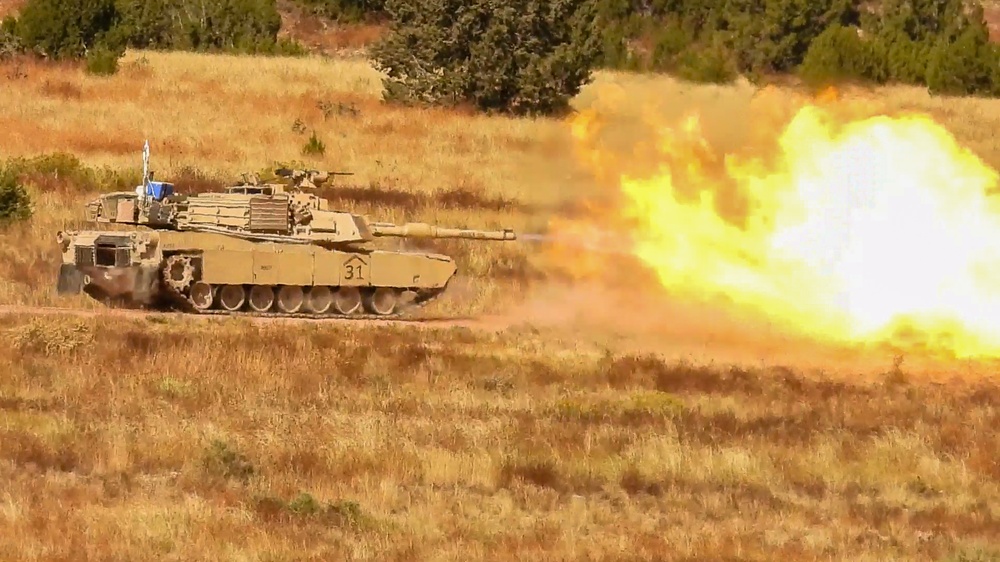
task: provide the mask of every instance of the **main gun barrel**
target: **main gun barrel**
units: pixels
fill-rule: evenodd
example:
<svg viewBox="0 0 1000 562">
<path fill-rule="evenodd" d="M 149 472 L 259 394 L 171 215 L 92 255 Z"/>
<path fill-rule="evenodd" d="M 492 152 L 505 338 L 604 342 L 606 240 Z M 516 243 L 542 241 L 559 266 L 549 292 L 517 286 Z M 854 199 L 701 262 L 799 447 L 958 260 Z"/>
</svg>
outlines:
<svg viewBox="0 0 1000 562">
<path fill-rule="evenodd" d="M 370 227 L 373 235 L 379 236 L 423 238 L 450 238 L 505 241 L 510 240 L 516 240 L 516 235 L 512 229 L 505 229 L 493 231 L 447 228 L 437 226 L 424 223 L 408 223 L 401 225 L 390 223 L 372 223 Z"/>
</svg>

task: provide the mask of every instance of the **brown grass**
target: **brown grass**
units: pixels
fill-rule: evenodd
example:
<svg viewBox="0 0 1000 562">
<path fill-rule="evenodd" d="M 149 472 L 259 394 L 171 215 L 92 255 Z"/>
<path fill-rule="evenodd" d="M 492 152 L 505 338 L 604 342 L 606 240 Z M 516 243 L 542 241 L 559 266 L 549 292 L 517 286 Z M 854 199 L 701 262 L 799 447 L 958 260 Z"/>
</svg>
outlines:
<svg viewBox="0 0 1000 562">
<path fill-rule="evenodd" d="M 997 385 L 984 369 L 962 376 L 951 362 L 932 368 L 966 380 L 938 386 L 891 368 L 891 353 L 873 356 L 866 384 L 856 380 L 849 355 L 800 346 L 759 326 L 673 305 L 666 307 L 635 287 L 649 284 L 649 274 L 622 256 L 611 263 L 614 275 L 631 283 L 617 298 L 573 286 L 552 289 L 552 263 L 529 245 L 446 241 L 423 246 L 456 255 L 462 276 L 433 315 L 510 311 L 509 328 L 498 332 L 362 326 L 295 326 L 169 319 L 6 317 L 0 350 L 0 469 L 6 485 L 0 496 L 0 553 L 4 559 L 56 560 L 165 558 L 198 559 L 593 559 L 986 560 L 1000 537 Z M 566 124 L 381 106 L 378 76 L 362 61 L 129 53 L 119 76 L 95 79 L 72 67 L 20 63 L 24 77 L 7 80 L 0 92 L 0 156 L 29 158 L 58 151 L 73 154 L 87 167 L 136 174 L 143 139 L 151 139 L 153 169 L 188 191 L 214 189 L 273 162 L 303 159 L 312 166 L 356 172 L 321 192 L 339 205 L 394 221 L 423 220 L 462 227 L 540 229 L 551 214 L 603 189 L 576 159 Z M 94 307 L 87 299 L 55 299 L 55 231 L 81 225 L 84 202 L 105 187 L 79 172 L 28 175 L 37 206 L 34 220 L 0 234 L 0 303 Z M 713 142 L 739 144 L 748 137 L 741 117 L 759 93 L 752 86 L 694 87 L 666 78 L 604 73 L 577 98 L 576 107 L 600 107 L 615 119 L 603 142 L 628 149 L 647 127 L 643 110 L 670 115 L 701 105 Z M 911 108 L 932 113 L 989 163 L 1000 166 L 1000 145 L 990 133 L 1000 118 L 990 101 L 933 99 L 913 88 L 845 92 L 866 112 Z M 327 155 L 309 160 L 298 153 L 308 136 L 291 130 L 298 118 L 325 140 Z M 809 364 L 846 372 L 816 376 L 773 366 Z"/>
<path fill-rule="evenodd" d="M 569 355 L 545 336 L 517 330 L 497 335 L 384 328 L 256 326 L 239 322 L 33 319 L 23 316 L 7 321 L 0 348 L 6 374 L 0 386 L 0 466 L 7 484 L 0 514 L 0 553 L 31 560 L 76 560 L 83 546 L 100 559 L 260 557 L 271 559 L 561 559 L 626 555 L 631 559 L 934 559 L 1000 540 L 1000 467 L 996 462 L 999 391 L 996 386 L 938 388 L 890 379 L 871 386 L 810 380 L 779 371 L 703 369 L 581 345 Z"/>
</svg>

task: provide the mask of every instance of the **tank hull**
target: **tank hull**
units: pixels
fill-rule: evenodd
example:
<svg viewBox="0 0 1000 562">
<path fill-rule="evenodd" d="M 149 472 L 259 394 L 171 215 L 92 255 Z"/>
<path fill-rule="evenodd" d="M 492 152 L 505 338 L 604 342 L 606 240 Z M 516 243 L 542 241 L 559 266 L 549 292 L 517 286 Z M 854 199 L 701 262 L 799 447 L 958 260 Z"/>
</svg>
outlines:
<svg viewBox="0 0 1000 562">
<path fill-rule="evenodd" d="M 446 255 L 364 249 L 333 249 L 314 244 L 294 244 L 252 241 L 214 233 L 147 230 L 143 231 L 94 231 L 60 232 L 57 238 L 63 255 L 56 288 L 60 294 L 86 294 L 109 305 L 180 310 L 191 313 L 335 318 L 339 317 L 398 316 L 443 294 L 457 270 L 454 261 Z"/>
</svg>

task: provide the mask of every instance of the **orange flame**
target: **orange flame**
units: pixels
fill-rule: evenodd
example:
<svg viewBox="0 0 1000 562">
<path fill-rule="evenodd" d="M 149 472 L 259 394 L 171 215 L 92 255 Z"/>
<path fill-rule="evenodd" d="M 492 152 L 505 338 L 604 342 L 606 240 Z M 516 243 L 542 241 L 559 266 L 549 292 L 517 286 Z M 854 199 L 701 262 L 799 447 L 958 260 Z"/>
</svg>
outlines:
<svg viewBox="0 0 1000 562">
<path fill-rule="evenodd" d="M 631 252 L 654 272 L 665 290 L 684 298 L 727 302 L 750 308 L 807 336 L 844 343 L 919 343 L 958 357 L 1000 355 L 1000 214 L 987 195 L 1000 176 L 959 143 L 946 129 L 925 115 L 879 116 L 841 122 L 827 105 L 837 100 L 835 89 L 821 94 L 821 103 L 804 105 L 772 141 L 775 145 L 772 157 L 717 153 L 704 138 L 697 114 L 685 117 L 678 126 L 657 128 L 655 174 L 629 174 L 629 166 L 593 145 L 602 124 L 595 111 L 583 111 L 572 124 L 581 158 L 603 178 L 617 169 L 617 187 L 622 199 L 618 207 L 591 220 L 626 226 L 635 242 Z"/>
</svg>

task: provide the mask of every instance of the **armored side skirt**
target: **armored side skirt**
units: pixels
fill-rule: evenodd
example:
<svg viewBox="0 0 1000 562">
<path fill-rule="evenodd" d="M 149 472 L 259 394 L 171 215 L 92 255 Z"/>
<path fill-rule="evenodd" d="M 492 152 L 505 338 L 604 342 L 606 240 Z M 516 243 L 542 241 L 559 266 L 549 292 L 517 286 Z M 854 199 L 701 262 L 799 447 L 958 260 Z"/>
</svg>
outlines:
<svg viewBox="0 0 1000 562">
<path fill-rule="evenodd" d="M 233 313 L 242 311 L 298 313 L 302 309 L 320 317 L 331 314 L 352 315 L 362 308 L 381 316 L 395 313 L 398 304 L 410 299 L 421 306 L 442 293 L 456 272 L 456 263 L 445 255 L 360 249 L 331 249 L 309 244 L 281 244 L 270 242 L 253 242 L 220 234 L 160 231 L 117 234 L 95 231 L 60 236 L 64 261 L 59 273 L 58 294 L 84 293 L 96 300 L 128 306 L 180 308 L 209 312 Z"/>
</svg>

